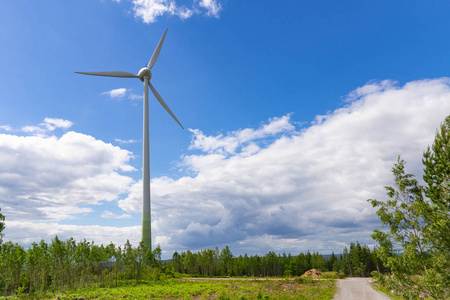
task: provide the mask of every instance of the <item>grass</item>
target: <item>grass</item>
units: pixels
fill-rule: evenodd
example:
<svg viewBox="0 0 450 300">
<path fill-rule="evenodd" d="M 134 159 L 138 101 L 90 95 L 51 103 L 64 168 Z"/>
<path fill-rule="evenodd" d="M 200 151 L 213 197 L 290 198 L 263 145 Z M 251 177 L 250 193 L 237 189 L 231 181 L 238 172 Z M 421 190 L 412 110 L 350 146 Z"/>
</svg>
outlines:
<svg viewBox="0 0 450 300">
<path fill-rule="evenodd" d="M 13 298 L 8 296 L 8 299 L 49 299 L 72 300 L 81 297 L 88 299 L 182 299 L 190 299 L 194 300 L 207 299 L 218 299 L 222 300 L 231 299 L 312 299 L 319 300 L 332 299 L 336 291 L 334 280 L 312 280 L 308 279 L 296 280 L 238 280 L 234 279 L 224 280 L 216 280 L 212 279 L 199 281 L 193 281 L 178 279 L 171 279 L 155 283 L 141 284 L 133 286 L 126 286 L 114 288 L 86 288 L 76 291 L 64 291 L 54 294 L 50 293 L 39 295 L 24 295 Z"/>
<path fill-rule="evenodd" d="M 397 300 L 403 300 L 404 298 L 395 294 L 391 293 L 388 289 L 388 288 L 382 285 L 375 280 L 374 280 L 371 285 L 372 285 L 372 288 L 385 294 L 391 298 Z"/>
<path fill-rule="evenodd" d="M 331 271 L 327 272 L 322 272 L 321 276 L 319 277 L 322 279 L 341 279 L 345 278 L 344 274 L 342 273 Z"/>
</svg>

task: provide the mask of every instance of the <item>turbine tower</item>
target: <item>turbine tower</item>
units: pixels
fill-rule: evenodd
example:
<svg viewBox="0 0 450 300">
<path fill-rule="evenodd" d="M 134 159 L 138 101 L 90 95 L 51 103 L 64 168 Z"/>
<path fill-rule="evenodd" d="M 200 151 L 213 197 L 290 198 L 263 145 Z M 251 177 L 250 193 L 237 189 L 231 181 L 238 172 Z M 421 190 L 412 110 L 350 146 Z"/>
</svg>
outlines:
<svg viewBox="0 0 450 300">
<path fill-rule="evenodd" d="M 149 152 L 149 121 L 148 98 L 148 89 L 149 87 L 158 101 L 179 125 L 184 129 L 181 124 L 162 98 L 151 83 L 150 80 L 152 76 L 151 70 L 157 60 L 167 32 L 167 28 L 159 42 L 147 66 L 143 68 L 136 74 L 121 71 L 101 72 L 76 72 L 74 73 L 89 75 L 126 78 L 139 78 L 144 84 L 143 125 L 143 195 L 142 229 L 142 241 L 145 246 L 151 249 L 151 213 L 150 190 L 150 175 Z"/>
</svg>

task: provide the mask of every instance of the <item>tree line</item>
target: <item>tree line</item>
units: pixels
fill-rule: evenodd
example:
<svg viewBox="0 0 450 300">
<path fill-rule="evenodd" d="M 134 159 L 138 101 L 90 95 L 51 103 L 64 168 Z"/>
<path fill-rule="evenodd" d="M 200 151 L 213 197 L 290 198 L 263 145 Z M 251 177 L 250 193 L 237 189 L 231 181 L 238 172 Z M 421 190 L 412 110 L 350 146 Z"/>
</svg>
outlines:
<svg viewBox="0 0 450 300">
<path fill-rule="evenodd" d="M 233 256 L 228 246 L 219 251 L 219 248 L 202 250 L 196 253 L 189 251 L 179 253 L 175 252 L 170 260 L 164 266 L 175 272 L 186 274 L 206 276 L 248 276 L 255 277 L 278 276 L 299 276 L 311 269 L 317 269 L 324 272 L 329 271 L 333 271 L 341 273 L 346 276 L 369 276 L 371 271 L 378 270 L 383 272 L 387 270 L 381 264 L 373 250 L 371 251 L 368 246 L 362 246 L 357 242 L 351 244 L 349 249 L 345 247 L 342 254 L 336 255 L 333 253 L 328 256 L 324 256 L 316 252 L 311 253 L 310 251 L 296 255 L 286 254 L 277 254 L 271 251 L 263 256 L 243 254 L 245 255 Z"/>
<path fill-rule="evenodd" d="M 34 243 L 26 250 L 18 243 L 8 242 L 0 245 L 0 289 L 5 296 L 9 294 L 54 292 L 69 289 L 75 289 L 89 286 L 106 287 L 113 287 L 132 283 L 156 281 L 169 277 L 192 276 L 298 276 L 313 268 L 323 271 L 333 271 L 352 276 L 368 276 L 371 271 L 380 269 L 375 253 L 366 246 L 362 246 L 357 242 L 351 244 L 349 249 L 345 248 L 342 254 L 325 257 L 316 252 L 308 252 L 295 255 L 270 252 L 265 255 L 244 255 L 234 256 L 227 245 L 220 252 L 218 248 L 201 250 L 195 253 L 189 251 L 173 254 L 172 259 L 167 261 L 161 261 L 161 250 L 159 246 L 152 251 L 141 244 L 134 248 L 128 241 L 123 247 L 112 244 L 105 246 L 85 241 L 75 242 L 73 238 L 63 241 L 56 236 L 49 245 L 43 240 L 39 243 Z"/>
<path fill-rule="evenodd" d="M 73 238 L 63 241 L 56 236 L 49 245 L 43 240 L 39 243 L 33 243 L 26 251 L 20 244 L 9 242 L 0 245 L 0 289 L 5 296 L 12 293 L 19 294 L 25 292 L 30 293 L 42 293 L 48 291 L 54 292 L 66 289 L 75 289 L 88 286 L 111 287 L 133 282 L 157 280 L 160 273 L 161 257 L 161 250 L 158 246 L 153 252 L 141 245 L 134 247 L 128 242 L 122 247 L 118 247 L 111 243 L 107 246 L 97 245 L 93 242 L 82 241 L 77 243 Z"/>
</svg>

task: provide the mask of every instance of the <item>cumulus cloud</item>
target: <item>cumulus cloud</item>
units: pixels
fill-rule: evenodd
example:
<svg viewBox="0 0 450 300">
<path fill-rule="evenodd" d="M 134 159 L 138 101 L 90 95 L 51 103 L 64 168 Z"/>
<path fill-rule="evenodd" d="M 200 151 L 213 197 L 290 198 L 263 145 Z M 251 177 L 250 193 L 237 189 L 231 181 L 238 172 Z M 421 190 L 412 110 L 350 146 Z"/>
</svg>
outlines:
<svg viewBox="0 0 450 300">
<path fill-rule="evenodd" d="M 166 177 L 152 178 L 151 185 L 153 238 L 170 256 L 172 251 L 229 245 L 234 253 L 265 253 L 270 250 L 284 251 L 294 253 L 308 249 L 323 252 L 340 251 L 352 240 L 371 245 L 370 233 L 380 225 L 374 210 L 366 200 L 370 198 L 385 199 L 384 186 L 393 184 L 390 170 L 400 153 L 407 162 L 407 171 L 421 177 L 421 157 L 424 149 L 432 142 L 437 128 L 450 111 L 450 78 L 441 79 L 412 81 L 400 86 L 393 81 L 370 82 L 350 93 L 343 107 L 314 119 L 309 126 L 297 128 L 290 114 L 270 119 L 256 128 L 245 128 L 226 133 L 212 134 L 193 128 L 189 153 L 181 157 L 180 167 L 187 171 L 176 178 Z M 119 172 L 133 169 L 128 163 L 132 153 L 80 133 L 68 132 L 60 138 L 35 136 L 28 137 L 0 134 L 0 194 L 3 210 L 9 217 L 7 238 L 26 240 L 30 238 L 36 239 L 30 220 L 52 221 L 51 226 L 41 222 L 35 227 L 43 231 L 36 237 L 58 235 L 93 238 L 98 244 L 108 238 L 120 240 L 117 231 L 139 241 L 139 227 L 122 228 L 61 225 L 57 214 L 60 207 L 63 218 L 90 213 L 93 208 L 88 204 L 112 201 L 128 215 L 141 212 L 142 182 L 133 180 Z M 105 211 L 102 216 L 122 217 Z"/>
<path fill-rule="evenodd" d="M 395 88 L 396 81 L 386 80 L 382 80 L 384 81 L 372 81 L 368 83 L 361 87 L 359 87 L 348 94 L 344 100 L 347 102 L 350 102 L 370 94 L 374 94 L 382 92 L 386 90 L 387 89 L 391 89 Z"/>
<path fill-rule="evenodd" d="M 165 242 L 164 247 L 171 249 L 196 249 L 228 244 L 236 248 L 255 249 L 266 252 L 280 246 L 291 251 L 313 249 L 326 252 L 341 251 L 344 244 L 357 240 L 371 245 L 370 232 L 380 224 L 374 211 L 366 201 L 370 198 L 385 198 L 383 186 L 392 184 L 391 169 L 399 154 L 408 161 L 408 171 L 421 176 L 421 156 L 426 146 L 432 142 L 437 127 L 450 111 L 450 79 L 444 79 L 414 81 L 398 87 L 394 82 L 372 82 L 354 92 L 360 95 L 343 107 L 321 117 L 321 122 L 314 122 L 307 128 L 295 130 L 289 115 L 272 119 L 257 129 L 247 128 L 225 134 L 207 135 L 198 130 L 192 130 L 193 136 L 191 148 L 203 152 L 184 156 L 182 163 L 184 167 L 194 171 L 194 175 L 174 179 L 169 177 L 155 178 L 151 181 L 152 191 L 153 227 L 161 229 L 153 233 Z M 140 182 L 134 185 L 127 198 L 119 201 L 119 207 L 131 213 L 140 210 Z"/>
<path fill-rule="evenodd" d="M 10 240 L 10 236 L 14 236 L 14 241 L 25 245 L 29 245 L 33 242 L 37 242 L 43 239 L 48 242 L 56 236 L 63 240 L 73 237 L 75 241 L 82 241 L 85 239 L 88 241 L 93 241 L 97 244 L 101 244 L 106 245 L 112 242 L 116 245 L 124 245 L 128 239 L 132 245 L 137 246 L 139 245 L 140 237 L 140 226 L 120 227 L 106 226 L 90 225 L 92 226 L 69 225 L 64 225 L 54 222 L 45 223 L 26 221 L 8 221 L 7 234 L 6 239 Z"/>
<path fill-rule="evenodd" d="M 234 154 L 238 148 L 241 148 L 248 145 L 253 148 L 246 149 L 252 151 L 257 151 L 256 143 L 248 144 L 255 140 L 265 138 L 276 135 L 280 133 L 292 132 L 295 128 L 290 122 L 290 114 L 279 118 L 276 117 L 270 120 L 268 124 L 263 125 L 259 128 L 255 130 L 250 128 L 243 129 L 228 133 L 226 135 L 220 134 L 216 136 L 207 136 L 197 129 L 189 129 L 193 134 L 193 138 L 189 147 L 189 149 L 198 149 L 210 153 L 221 153 Z"/>
<path fill-rule="evenodd" d="M 16 219 L 42 221 L 71 219 L 80 214 L 86 214 L 93 210 L 87 206 L 99 204 L 103 201 L 112 201 L 117 200 L 119 195 L 127 191 L 129 186 L 134 181 L 129 177 L 120 173 L 136 170 L 128 163 L 133 156 L 130 152 L 111 145 L 84 134 L 73 132 L 67 132 L 59 138 L 55 136 L 19 136 L 8 134 L 0 134 L 0 197 L 3 210 L 10 220 Z M 44 123 L 56 127 L 60 126 L 67 127 L 69 123 L 56 119 L 47 119 Z"/>
<path fill-rule="evenodd" d="M 134 5 L 133 9 L 135 16 L 147 24 L 157 22 L 157 18 L 165 14 L 177 16 L 182 19 L 187 19 L 191 17 L 195 14 L 200 14 L 206 10 L 205 14 L 210 16 L 219 17 L 219 13 L 223 7 L 215 0 L 200 0 L 197 5 L 197 0 L 193 1 L 191 9 L 184 5 L 179 6 L 175 0 L 131 0 Z"/>
</svg>

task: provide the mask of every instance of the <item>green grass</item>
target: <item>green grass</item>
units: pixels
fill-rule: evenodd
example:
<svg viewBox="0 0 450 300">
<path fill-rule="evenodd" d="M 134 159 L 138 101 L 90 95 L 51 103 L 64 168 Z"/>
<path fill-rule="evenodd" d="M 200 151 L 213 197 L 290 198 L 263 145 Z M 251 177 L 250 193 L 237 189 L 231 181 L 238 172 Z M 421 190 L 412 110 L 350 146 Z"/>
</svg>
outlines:
<svg viewBox="0 0 450 300">
<path fill-rule="evenodd" d="M 76 299 L 81 296 L 87 299 L 181 299 L 223 299 L 249 299 L 315 299 L 319 300 L 332 299 L 336 291 L 334 280 L 276 280 L 205 280 L 192 282 L 187 280 L 171 279 L 162 282 L 119 287 L 115 288 L 86 288 L 76 291 L 64 291 L 53 294 L 49 293 L 41 295 L 23 295 L 15 298 L 9 297 L 7 299 L 53 299 L 68 300 Z"/>
<path fill-rule="evenodd" d="M 374 289 L 383 293 L 387 295 L 391 298 L 396 300 L 400 300 L 404 299 L 403 297 L 393 294 L 384 286 L 375 281 L 372 285 L 373 289 Z"/>
<path fill-rule="evenodd" d="M 345 278 L 344 274 L 337 272 L 322 272 L 321 279 L 341 279 Z"/>
</svg>

